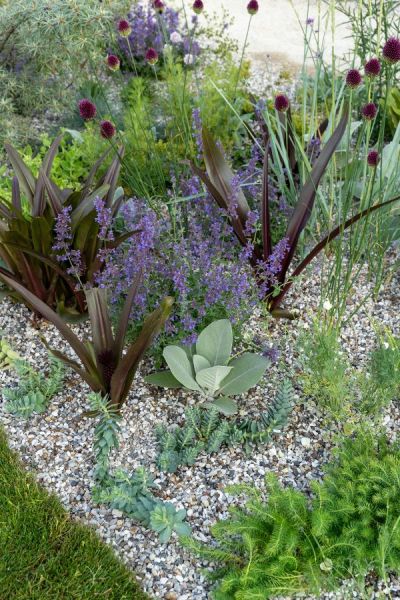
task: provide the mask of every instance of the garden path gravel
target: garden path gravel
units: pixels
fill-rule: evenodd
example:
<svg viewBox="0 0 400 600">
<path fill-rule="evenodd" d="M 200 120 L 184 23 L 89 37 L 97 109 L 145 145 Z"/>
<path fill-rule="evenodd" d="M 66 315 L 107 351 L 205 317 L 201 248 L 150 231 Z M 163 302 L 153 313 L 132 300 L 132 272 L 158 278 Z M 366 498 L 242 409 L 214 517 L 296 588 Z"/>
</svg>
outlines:
<svg viewBox="0 0 400 600">
<path fill-rule="evenodd" d="M 297 390 L 299 399 L 283 432 L 247 457 L 240 448 L 223 449 L 211 456 L 201 455 L 194 466 L 180 468 L 176 474 L 160 474 L 155 467 L 156 448 L 154 425 L 159 422 L 171 424 L 182 421 L 185 405 L 196 403 L 196 398 L 189 393 L 158 390 L 145 384 L 141 375 L 152 367 L 147 360 L 136 379 L 135 385 L 124 408 L 120 449 L 113 457 L 113 465 L 132 470 L 141 465 L 146 465 L 155 477 L 158 496 L 186 509 L 188 521 L 197 539 L 209 541 L 209 526 L 220 518 L 226 517 L 228 508 L 236 500 L 224 491 L 226 485 L 238 482 L 249 482 L 261 487 L 265 473 L 273 471 L 284 484 L 308 490 L 310 480 L 321 477 L 323 465 L 328 461 L 338 427 L 319 411 L 312 401 L 301 396 L 301 389 Z M 94 466 L 93 441 L 94 420 L 80 417 L 87 407 L 88 390 L 72 373 L 68 373 L 63 392 L 53 399 L 45 413 L 23 420 L 6 413 L 0 403 L 0 419 L 8 435 L 11 447 L 17 450 L 26 466 L 49 491 L 55 492 L 74 518 L 93 526 L 104 540 L 113 546 L 122 559 L 135 570 L 145 590 L 154 598 L 169 600 L 204 600 L 209 597 L 210 587 L 201 572 L 201 568 L 212 568 L 181 548 L 176 538 L 164 545 L 159 544 L 156 534 L 137 525 L 118 511 L 94 504 L 91 499 Z M 296 373 L 299 368 L 296 340 L 304 329 L 310 327 L 319 303 L 319 278 L 316 272 L 302 287 L 298 286 L 288 299 L 288 305 L 298 307 L 301 316 L 296 322 L 269 320 L 267 335 L 263 331 L 263 320 L 255 315 L 248 332 L 262 335 L 281 349 L 281 361 L 273 366 L 267 379 L 239 403 L 242 416 L 266 407 L 279 382 L 289 374 L 296 387 Z M 375 340 L 373 324 L 385 325 L 398 335 L 400 331 L 399 302 L 400 277 L 398 273 L 386 285 L 376 303 L 369 301 L 344 329 L 341 336 L 343 346 L 356 369 L 362 365 Z M 39 338 L 40 333 L 57 349 L 65 348 L 64 342 L 50 324 L 41 321 L 39 331 L 33 327 L 27 308 L 4 299 L 0 306 L 0 329 L 19 353 L 37 368 L 46 370 L 47 354 Z M 392 405 L 385 410 L 384 422 L 394 438 L 397 434 L 400 420 L 399 405 Z M 338 593 L 325 595 L 320 598 L 361 598 L 348 582 Z M 0 387 L 16 383 L 12 373 L 0 371 Z M 353 302 L 370 289 L 364 279 L 354 291 Z M 391 580 L 390 585 L 392 597 L 400 597 L 399 580 Z M 374 582 L 375 589 L 384 584 Z M 371 590 L 371 598 L 379 597 Z M 85 330 L 81 324 L 76 330 Z"/>
</svg>

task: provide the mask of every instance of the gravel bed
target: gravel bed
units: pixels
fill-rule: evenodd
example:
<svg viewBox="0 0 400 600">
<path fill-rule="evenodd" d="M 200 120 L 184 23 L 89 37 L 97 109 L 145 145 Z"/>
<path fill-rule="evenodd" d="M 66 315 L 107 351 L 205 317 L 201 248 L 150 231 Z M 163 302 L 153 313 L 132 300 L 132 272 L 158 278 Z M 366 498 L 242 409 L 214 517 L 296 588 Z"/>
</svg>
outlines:
<svg viewBox="0 0 400 600">
<path fill-rule="evenodd" d="M 170 424 L 181 422 L 185 407 L 198 401 L 195 396 L 185 392 L 158 390 L 145 384 L 141 375 L 151 370 L 151 361 L 146 361 L 138 375 L 123 412 L 120 450 L 113 457 L 113 466 L 120 466 L 130 470 L 144 464 L 152 473 L 158 488 L 156 495 L 185 509 L 195 537 L 205 541 L 209 540 L 209 527 L 218 519 L 226 517 L 229 506 L 238 501 L 224 491 L 226 485 L 238 482 L 252 482 L 261 487 L 265 473 L 275 471 L 282 483 L 308 491 L 310 480 L 321 477 L 323 467 L 329 459 L 338 429 L 335 423 L 328 420 L 309 399 L 302 397 L 298 388 L 298 401 L 283 432 L 248 456 L 239 448 L 223 448 L 213 456 L 201 455 L 194 466 L 180 468 L 176 474 L 160 474 L 155 467 L 156 447 L 154 425 L 159 422 Z M 54 398 L 45 413 L 25 420 L 9 415 L 0 403 L 0 417 L 8 435 L 11 447 L 18 450 L 24 463 L 47 489 L 56 493 L 64 505 L 76 519 L 93 526 L 104 540 L 113 546 L 122 559 L 135 570 L 143 587 L 152 597 L 168 600 L 204 600 L 209 597 L 210 586 L 202 574 L 202 568 L 213 568 L 182 549 L 175 536 L 165 545 L 159 544 L 157 536 L 123 516 L 121 512 L 93 504 L 91 497 L 94 464 L 93 449 L 94 420 L 80 416 L 88 407 L 87 400 L 88 388 L 72 373 L 68 372 L 63 392 Z M 265 381 L 239 402 L 241 415 L 255 414 L 266 407 L 278 384 L 287 375 L 291 376 L 295 387 L 298 364 L 296 341 L 304 328 L 310 327 L 319 303 L 320 291 L 318 274 L 314 273 L 288 297 L 288 305 L 298 307 L 301 317 L 294 322 L 270 320 L 266 329 L 261 318 L 255 315 L 248 328 L 280 347 L 281 359 L 274 365 Z M 342 331 L 341 341 L 354 366 L 360 368 L 375 342 L 374 322 L 386 326 L 399 335 L 399 273 L 385 287 L 375 304 L 370 300 Z M 0 329 L 17 351 L 37 368 L 47 369 L 47 354 L 38 335 L 44 335 L 51 345 L 60 349 L 65 348 L 64 342 L 50 324 L 41 321 L 39 330 L 34 328 L 27 308 L 4 299 L 0 306 Z M 397 436 L 400 414 L 398 406 L 392 405 L 385 410 L 383 421 L 393 437 Z M 337 594 L 325 594 L 320 598 L 362 598 L 348 581 Z M 369 288 L 365 277 L 354 292 L 353 301 L 363 296 Z M 0 386 L 8 385 L 16 381 L 11 372 L 0 371 Z M 389 581 L 392 597 L 400 597 L 398 579 Z M 377 591 L 384 584 L 371 582 Z M 369 598 L 379 597 L 372 590 Z M 83 331 L 86 326 L 80 325 L 75 329 Z"/>
</svg>

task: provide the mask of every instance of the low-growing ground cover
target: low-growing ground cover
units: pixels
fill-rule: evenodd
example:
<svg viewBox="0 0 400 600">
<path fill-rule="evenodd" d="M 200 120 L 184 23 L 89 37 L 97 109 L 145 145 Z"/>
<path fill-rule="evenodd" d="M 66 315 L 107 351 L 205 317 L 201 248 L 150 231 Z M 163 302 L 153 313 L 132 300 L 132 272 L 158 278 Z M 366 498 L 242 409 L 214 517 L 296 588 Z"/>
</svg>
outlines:
<svg viewBox="0 0 400 600">
<path fill-rule="evenodd" d="M 32 474 L 27 473 L 16 454 L 9 449 L 5 432 L 0 430 L 0 541 L 1 545 L 0 560 L 0 588 L 2 597 L 18 600 L 92 599 L 96 598 L 122 600 L 144 600 L 148 597 L 141 591 L 133 573 L 120 563 L 109 548 L 88 528 L 73 521 L 54 494 L 50 494 L 37 484 Z"/>
</svg>

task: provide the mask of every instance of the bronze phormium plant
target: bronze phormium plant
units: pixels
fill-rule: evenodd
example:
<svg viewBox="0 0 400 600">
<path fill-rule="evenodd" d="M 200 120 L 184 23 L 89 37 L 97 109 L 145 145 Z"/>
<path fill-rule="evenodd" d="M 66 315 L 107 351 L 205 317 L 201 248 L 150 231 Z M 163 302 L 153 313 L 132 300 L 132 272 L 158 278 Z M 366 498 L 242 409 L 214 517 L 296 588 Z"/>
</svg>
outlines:
<svg viewBox="0 0 400 600">
<path fill-rule="evenodd" d="M 29 290 L 14 280 L 0 272 L 0 279 L 21 296 L 26 303 L 54 325 L 69 344 L 80 360 L 80 364 L 58 350 L 48 347 L 49 351 L 57 358 L 73 369 L 91 388 L 107 400 L 114 409 L 119 410 L 127 396 L 140 361 L 169 316 L 173 303 L 172 297 L 165 297 L 158 308 L 145 318 L 143 326 L 135 341 L 123 353 L 126 333 L 132 307 L 140 281 L 139 276 L 133 283 L 127 295 L 115 333 L 113 331 L 107 301 L 107 290 L 103 288 L 93 288 L 84 290 L 91 326 L 92 340 L 81 341 L 73 331 L 57 313 Z"/>
<path fill-rule="evenodd" d="M 9 160 L 15 173 L 13 180 L 11 205 L 0 199 L 0 258 L 4 266 L 0 266 L 0 273 L 27 288 L 38 298 L 61 313 L 75 315 L 86 312 L 85 296 L 69 273 L 68 264 L 65 268 L 57 259 L 55 226 L 61 214 L 67 214 L 69 221 L 69 244 L 72 252 L 79 256 L 82 267 L 80 278 L 82 284 L 92 284 L 94 274 L 102 267 L 97 254 L 102 243 L 114 248 L 131 234 L 127 234 L 108 242 L 99 239 L 99 226 L 94 203 L 97 198 L 103 200 L 106 208 L 115 216 L 122 202 L 122 198 L 115 199 L 115 195 L 120 169 L 120 159 L 123 153 L 122 147 L 104 176 L 95 183 L 95 176 L 107 153 L 94 164 L 87 179 L 78 191 L 67 189 L 61 190 L 50 178 L 51 168 L 61 140 L 61 135 L 55 139 L 44 158 L 37 179 L 24 163 L 17 151 L 10 145 L 5 146 Z M 13 288 L 13 296 L 26 302 L 30 309 L 34 307 Z"/>
<path fill-rule="evenodd" d="M 222 152 L 206 128 L 202 134 L 204 159 L 206 168 L 206 173 L 192 163 L 192 167 L 220 208 L 225 211 L 237 238 L 244 248 L 251 248 L 248 255 L 260 292 L 270 311 L 274 316 L 292 317 L 291 313 L 281 308 L 281 303 L 296 277 L 301 274 L 315 256 L 320 252 L 335 238 L 359 220 L 380 208 L 397 201 L 397 197 L 384 202 L 375 204 L 351 217 L 330 231 L 325 236 L 289 274 L 289 270 L 298 245 L 299 239 L 311 216 L 318 188 L 326 169 L 346 130 L 348 121 L 347 111 L 345 109 L 339 123 L 316 159 L 305 183 L 299 187 L 297 203 L 288 222 L 285 237 L 273 248 L 272 243 L 270 205 L 268 189 L 270 149 L 268 131 L 265 131 L 266 147 L 264 159 L 262 201 L 260 229 L 262 234 L 254 240 L 254 233 L 247 228 L 250 208 L 244 193 L 234 186 L 235 177 Z M 298 172 L 298 165 L 294 153 L 295 149 L 291 134 L 292 128 L 290 112 L 279 112 L 280 125 L 286 133 L 286 151 L 290 168 L 294 174 Z M 275 265 L 274 277 L 270 279 L 264 275 L 263 266 Z M 319 138 L 326 127 L 325 121 L 313 138 Z"/>
</svg>

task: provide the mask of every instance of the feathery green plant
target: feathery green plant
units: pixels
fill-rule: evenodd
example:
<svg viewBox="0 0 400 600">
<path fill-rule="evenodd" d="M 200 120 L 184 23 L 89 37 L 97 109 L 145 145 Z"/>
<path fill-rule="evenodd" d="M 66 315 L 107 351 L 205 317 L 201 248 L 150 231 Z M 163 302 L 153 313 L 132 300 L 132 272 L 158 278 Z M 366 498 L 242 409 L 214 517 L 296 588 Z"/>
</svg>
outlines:
<svg viewBox="0 0 400 600">
<path fill-rule="evenodd" d="M 398 444 L 391 446 L 383 435 L 377 437 L 375 432 L 363 430 L 353 439 L 344 440 L 335 460 L 328 466 L 322 483 L 312 483 L 313 496 L 310 502 L 305 494 L 291 488 L 283 489 L 273 474 L 266 475 L 268 501 L 264 501 L 263 492 L 251 486 L 231 486 L 230 493 L 246 493 L 249 498 L 245 508 L 232 508 L 230 518 L 218 522 L 211 530 L 217 545 L 208 547 L 192 538 L 183 538 L 183 544 L 202 556 L 222 566 L 210 575 L 219 582 L 213 597 L 217 600 L 267 599 L 279 595 L 293 595 L 299 592 L 317 593 L 326 589 L 335 589 L 343 578 L 364 576 L 373 570 L 385 580 L 388 572 L 400 572 L 400 509 L 398 501 L 400 490 L 400 449 Z"/>
<path fill-rule="evenodd" d="M 64 365 L 60 361 L 51 356 L 49 372 L 45 374 L 34 369 L 28 362 L 21 360 L 15 361 L 14 366 L 19 377 L 19 381 L 17 387 L 7 387 L 2 390 L 2 394 L 6 401 L 5 407 L 7 411 L 21 417 L 27 418 L 34 413 L 41 413 L 45 411 L 49 402 L 57 393 L 61 391 L 65 373 Z"/>
<path fill-rule="evenodd" d="M 185 413 L 185 425 L 181 427 L 176 427 L 170 430 L 163 425 L 157 425 L 156 432 L 160 450 L 157 461 L 158 466 L 162 471 L 175 472 L 180 465 L 190 465 L 194 464 L 200 452 L 214 453 L 219 451 L 222 445 L 243 445 L 246 453 L 250 453 L 256 445 L 266 443 L 273 433 L 279 432 L 285 425 L 290 411 L 295 401 L 294 391 L 289 380 L 285 380 L 266 411 L 260 414 L 257 419 L 240 419 L 229 421 L 221 417 L 217 408 L 206 409 L 199 407 L 187 409 Z"/>
<path fill-rule="evenodd" d="M 89 397 L 92 409 L 101 417 L 96 426 L 94 446 L 96 461 L 95 477 L 97 485 L 94 491 L 94 497 L 99 502 L 108 504 L 111 508 L 118 509 L 158 533 L 161 542 L 167 542 L 174 531 L 179 535 L 189 535 L 190 527 L 184 521 L 186 514 L 185 509 L 177 510 L 172 503 L 165 503 L 156 498 L 152 493 L 150 488 L 154 487 L 153 480 L 144 468 L 138 468 L 130 476 L 126 471 L 119 469 L 114 473 L 110 472 L 109 457 L 111 450 L 118 448 L 119 416 L 112 404 L 99 394 L 91 393 Z"/>
<path fill-rule="evenodd" d="M 0 335 L 0 369 L 9 369 L 15 365 L 16 361 L 20 359 L 19 355 L 12 349 L 8 341 Z"/>
</svg>

